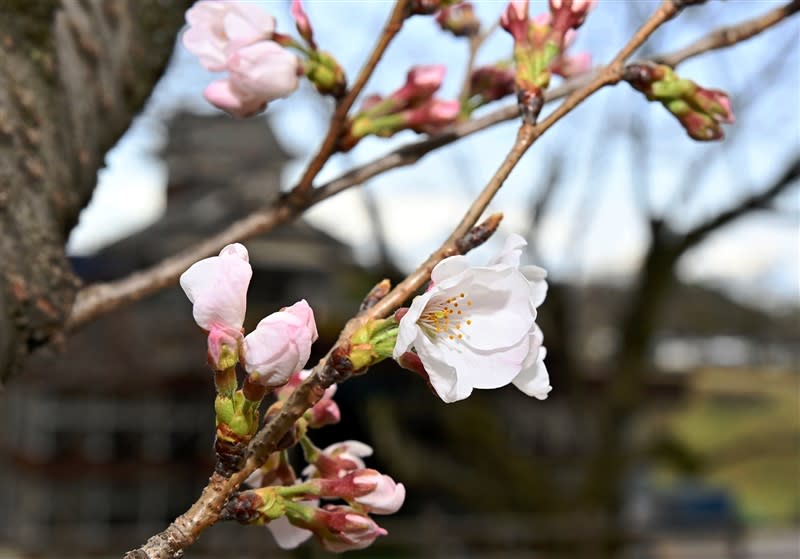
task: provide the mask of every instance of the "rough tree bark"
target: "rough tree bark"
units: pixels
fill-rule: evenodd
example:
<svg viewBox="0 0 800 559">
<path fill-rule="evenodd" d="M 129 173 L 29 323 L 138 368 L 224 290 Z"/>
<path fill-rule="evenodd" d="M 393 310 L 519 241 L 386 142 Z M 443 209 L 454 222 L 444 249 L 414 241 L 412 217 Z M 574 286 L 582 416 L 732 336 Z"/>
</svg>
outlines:
<svg viewBox="0 0 800 559">
<path fill-rule="evenodd" d="M 5 0 L 0 5 L 0 385 L 17 370 L 30 350 L 59 336 L 79 285 L 66 258 L 64 248 L 67 236 L 91 195 L 106 152 L 124 132 L 150 92 L 168 60 L 185 10 L 191 1 L 127 0 Z"/>
</svg>

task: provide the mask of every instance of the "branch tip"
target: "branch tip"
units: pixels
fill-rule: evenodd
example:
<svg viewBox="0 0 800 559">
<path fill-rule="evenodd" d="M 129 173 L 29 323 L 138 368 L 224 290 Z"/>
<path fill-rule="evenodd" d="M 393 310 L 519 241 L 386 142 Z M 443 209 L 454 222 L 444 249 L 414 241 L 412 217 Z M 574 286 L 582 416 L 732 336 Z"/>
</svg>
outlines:
<svg viewBox="0 0 800 559">
<path fill-rule="evenodd" d="M 459 254 L 464 254 L 486 242 L 496 231 L 503 218 L 503 214 L 499 212 L 491 215 L 478 225 L 473 227 L 464 235 L 456 241 L 456 247 Z"/>
</svg>

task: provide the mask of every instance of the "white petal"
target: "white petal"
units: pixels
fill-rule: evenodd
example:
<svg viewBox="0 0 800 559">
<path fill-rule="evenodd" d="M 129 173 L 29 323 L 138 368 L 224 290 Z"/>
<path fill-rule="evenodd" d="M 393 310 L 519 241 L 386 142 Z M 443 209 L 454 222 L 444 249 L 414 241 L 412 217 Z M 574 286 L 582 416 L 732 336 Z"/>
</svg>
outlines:
<svg viewBox="0 0 800 559">
<path fill-rule="evenodd" d="M 517 376 L 522 369 L 522 365 L 529 351 L 529 339 L 525 337 L 512 347 L 501 350 L 485 351 L 461 351 L 453 352 L 448 355 L 448 361 L 458 372 L 458 393 L 467 390 L 463 387 L 467 385 L 472 388 L 487 389 L 499 388 L 508 384 Z"/>
<path fill-rule="evenodd" d="M 435 285 L 439 284 L 444 281 L 458 275 L 469 268 L 469 263 L 466 257 L 461 255 L 446 258 L 439 262 L 434 268 L 431 273 L 431 278 Z"/>
<path fill-rule="evenodd" d="M 547 273 L 543 268 L 531 265 L 521 267 L 520 270 L 529 282 L 531 290 L 531 304 L 535 307 L 540 306 L 546 297 L 548 286 L 545 280 Z"/>
<path fill-rule="evenodd" d="M 471 306 L 463 307 L 462 322 L 463 342 L 473 348 L 481 350 L 489 350 L 514 346 L 531 331 L 534 320 L 534 316 L 529 302 L 530 292 L 529 284 L 518 271 L 510 268 L 502 272 L 486 268 L 475 268 L 463 277 L 472 279 L 471 283 L 462 282 L 452 290 L 453 297 L 461 294 L 455 292 L 460 289 L 467 294 L 464 300 L 473 302 Z M 471 324 L 467 325 L 465 320 L 470 320 Z"/>
<path fill-rule="evenodd" d="M 307 540 L 312 536 L 312 531 L 293 526 L 286 517 L 282 516 L 268 523 L 267 525 L 279 547 L 283 549 L 294 549 Z"/>
<path fill-rule="evenodd" d="M 459 396 L 456 391 L 457 377 L 456 369 L 446 362 L 448 352 L 429 340 L 424 334 L 420 333 L 415 345 L 420 358 L 429 376 L 430 383 L 443 402 L 450 403 L 464 398 L 470 394 Z"/>
<path fill-rule="evenodd" d="M 396 359 L 411 348 L 420 330 L 417 322 L 428 303 L 434 294 L 433 290 L 415 297 L 410 308 L 400 321 L 397 339 L 393 353 L 393 357 Z"/>
<path fill-rule="evenodd" d="M 504 246 L 498 254 L 490 261 L 490 265 L 503 264 L 516 268 L 520 266 L 519 265 L 522 249 L 527 245 L 527 241 L 521 236 L 517 234 L 511 234 L 505 239 Z"/>
<path fill-rule="evenodd" d="M 544 359 L 546 355 L 546 349 L 542 346 L 538 352 L 537 359 L 533 365 L 525 369 L 514 379 L 513 384 L 520 390 L 527 395 L 542 400 L 546 399 L 548 394 L 553 389 L 550 384 L 548 372 L 544 363 Z"/>
</svg>

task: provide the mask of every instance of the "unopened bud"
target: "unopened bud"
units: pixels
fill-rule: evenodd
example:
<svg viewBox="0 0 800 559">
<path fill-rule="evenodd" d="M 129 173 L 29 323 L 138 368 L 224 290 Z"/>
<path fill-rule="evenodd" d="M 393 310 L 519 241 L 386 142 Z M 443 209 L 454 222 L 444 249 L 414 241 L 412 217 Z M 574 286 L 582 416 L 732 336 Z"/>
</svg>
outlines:
<svg viewBox="0 0 800 559">
<path fill-rule="evenodd" d="M 498 66 L 483 66 L 475 69 L 471 74 L 470 79 L 470 88 L 469 92 L 470 98 L 479 97 L 476 103 L 478 106 L 489 102 L 501 99 L 514 92 L 514 73 L 512 70 Z"/>
<path fill-rule="evenodd" d="M 297 29 L 299 33 L 312 49 L 316 51 L 316 45 L 313 38 L 313 30 L 311 26 L 310 21 L 304 10 L 301 0 L 292 0 L 291 9 L 290 9 L 292 17 L 295 19 Z"/>
<path fill-rule="evenodd" d="M 424 101 L 430 99 L 441 86 L 446 73 L 446 66 L 439 64 L 431 65 L 420 65 L 412 67 L 407 74 L 406 83 L 399 89 L 390 95 L 388 99 L 394 101 L 392 112 L 409 107 Z"/>
<path fill-rule="evenodd" d="M 644 94 L 650 101 L 658 101 L 677 118 L 689 136 L 698 141 L 708 141 L 719 140 L 725 136 L 719 123 L 733 123 L 735 119 L 728 95 L 723 91 L 703 88 L 690 80 L 681 78 L 668 66 L 641 63 L 628 65 L 624 72 L 624 79 L 633 87 Z"/>
<path fill-rule="evenodd" d="M 596 0 L 549 0 L 550 8 L 552 16 L 551 24 L 554 37 L 561 46 L 565 44 L 567 34 L 570 30 L 579 28 L 584 22 L 589 12 L 596 4 Z"/>
<path fill-rule="evenodd" d="M 313 51 L 310 57 L 305 63 L 305 75 L 314 85 L 318 92 L 325 95 L 330 95 L 336 98 L 343 96 L 347 87 L 346 76 L 344 71 L 337 61 L 329 53 L 322 51 Z"/>
<path fill-rule="evenodd" d="M 735 117 L 732 110 L 730 99 L 726 93 L 720 90 L 706 89 L 698 86 L 695 91 L 690 103 L 719 122 L 730 124 L 735 123 Z"/>
<path fill-rule="evenodd" d="M 455 100 L 449 100 L 431 99 L 420 106 L 405 112 L 405 126 L 417 132 L 432 133 L 456 121 L 460 112 L 460 103 Z"/>
<path fill-rule="evenodd" d="M 480 32 L 480 21 L 475 14 L 472 4 L 469 2 L 463 2 L 441 9 L 436 17 L 436 21 L 442 29 L 449 32 L 458 37 L 470 37 L 476 35 Z"/>
<path fill-rule="evenodd" d="M 501 26 L 514 38 L 515 43 L 522 43 L 528 41 L 528 27 L 529 23 L 528 14 L 528 0 L 511 0 L 502 14 L 500 21 Z"/>
</svg>

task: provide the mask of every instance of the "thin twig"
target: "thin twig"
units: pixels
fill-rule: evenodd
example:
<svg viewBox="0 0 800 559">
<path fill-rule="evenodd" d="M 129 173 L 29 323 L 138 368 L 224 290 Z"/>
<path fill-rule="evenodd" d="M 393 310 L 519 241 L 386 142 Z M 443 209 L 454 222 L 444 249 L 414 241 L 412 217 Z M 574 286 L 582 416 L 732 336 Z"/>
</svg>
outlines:
<svg viewBox="0 0 800 559">
<path fill-rule="evenodd" d="M 687 59 L 703 53 L 731 46 L 748 39 L 774 26 L 800 10 L 800 0 L 793 0 L 787 4 L 774 9 L 762 15 L 734 25 L 721 27 L 706 35 L 702 38 L 686 47 L 668 54 L 654 57 L 654 62 L 674 67 L 683 61 Z"/>
<path fill-rule="evenodd" d="M 514 105 L 498 109 L 482 117 L 458 124 L 436 135 L 401 147 L 368 163 L 355 168 L 311 191 L 311 199 L 299 204 L 289 204 L 283 197 L 233 223 L 217 234 L 148 268 L 115 281 L 87 286 L 79 292 L 66 326 L 68 330 L 74 329 L 96 318 L 131 302 L 141 299 L 175 283 L 182 272 L 195 262 L 216 252 L 229 243 L 243 240 L 264 233 L 292 220 L 310 206 L 388 170 L 412 164 L 430 152 L 499 123 L 518 118 L 518 108 Z M 708 51 L 730 46 L 766 30 L 796 12 L 799 0 L 794 1 L 785 6 L 734 26 L 719 29 L 680 50 L 652 59 L 676 66 L 687 59 Z M 594 75 L 575 77 L 546 93 L 544 101 L 549 102 L 563 97 L 584 86 Z M 708 40 L 714 36 L 735 36 L 737 41 Z"/>
<path fill-rule="evenodd" d="M 309 193 L 316 177 L 330 157 L 335 153 L 340 135 L 347 118 L 348 112 L 368 81 L 390 43 L 399 32 L 409 13 L 409 0 L 397 0 L 391 15 L 369 57 L 359 73 L 354 83 L 342 99 L 338 102 L 331 120 L 330 126 L 325 138 L 317 153 L 309 163 L 303 175 L 288 198 L 289 201 L 302 203 Z"/>
</svg>

